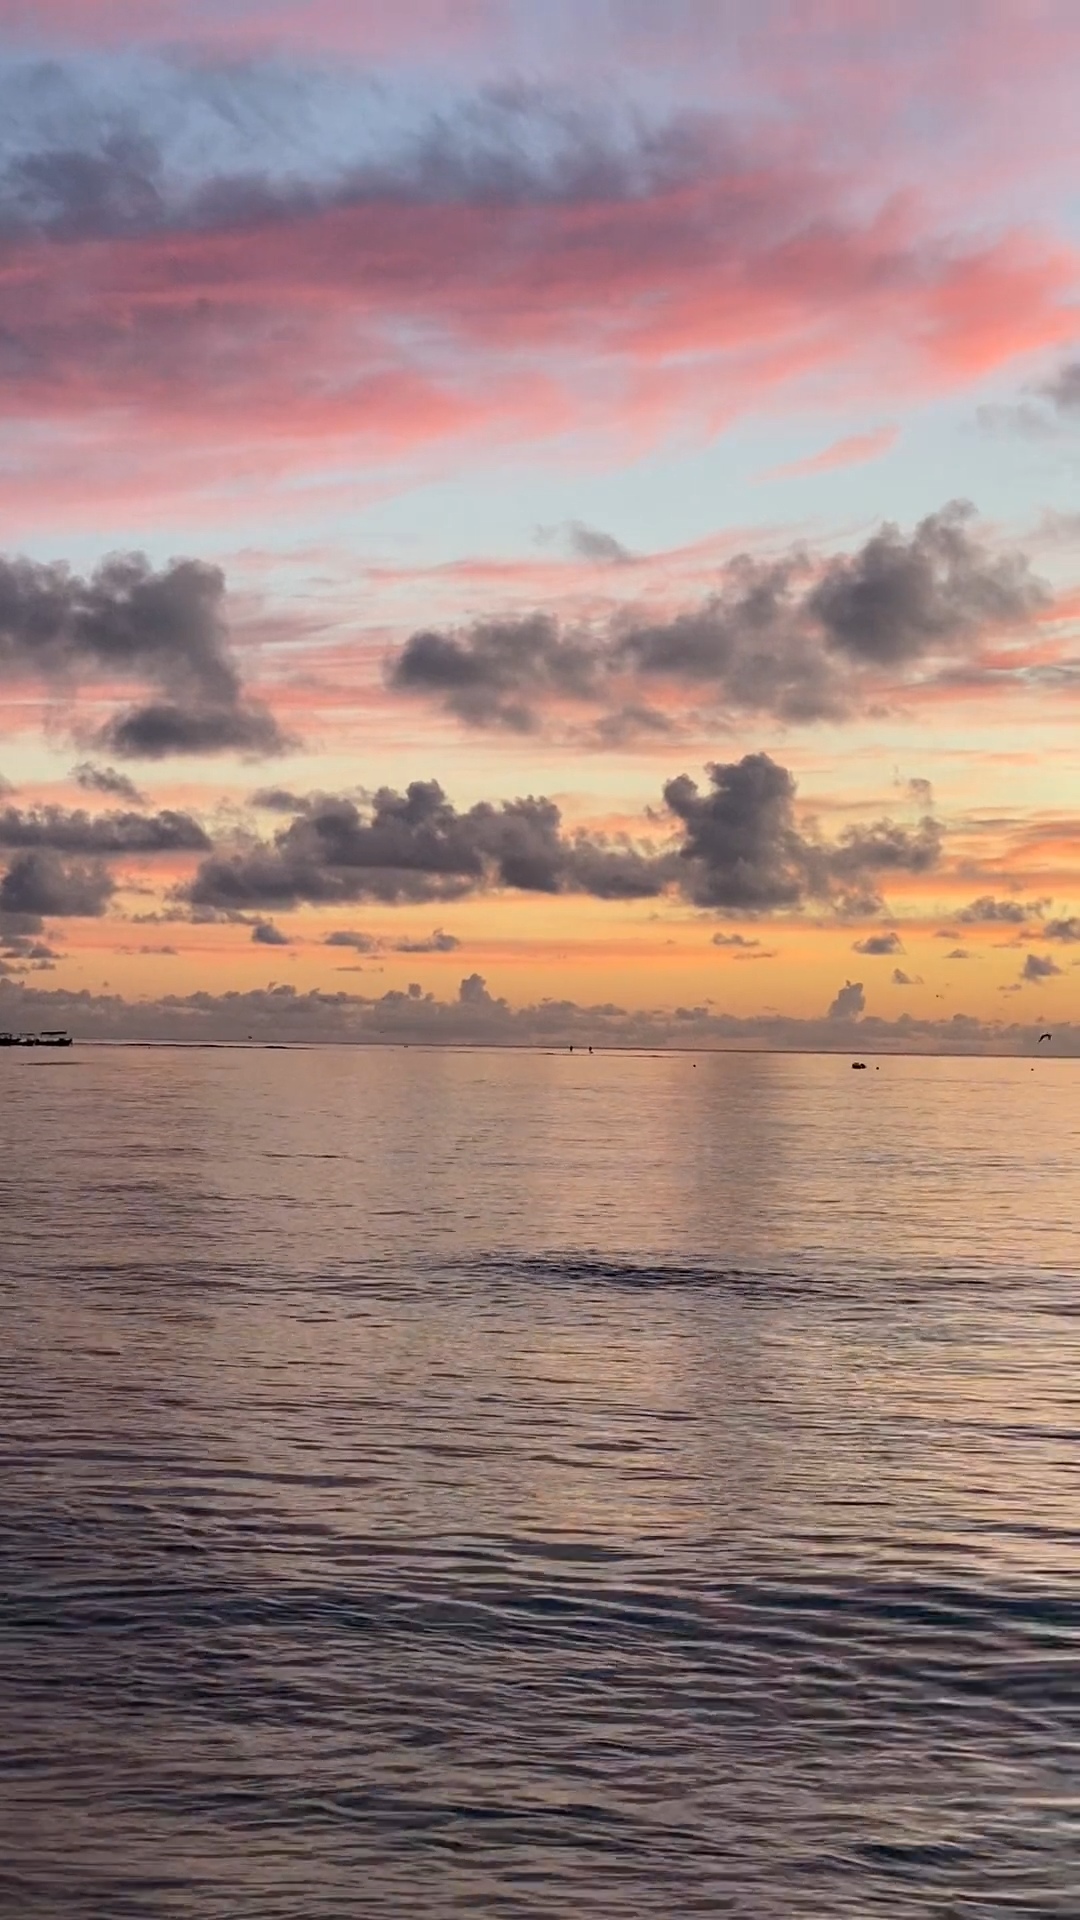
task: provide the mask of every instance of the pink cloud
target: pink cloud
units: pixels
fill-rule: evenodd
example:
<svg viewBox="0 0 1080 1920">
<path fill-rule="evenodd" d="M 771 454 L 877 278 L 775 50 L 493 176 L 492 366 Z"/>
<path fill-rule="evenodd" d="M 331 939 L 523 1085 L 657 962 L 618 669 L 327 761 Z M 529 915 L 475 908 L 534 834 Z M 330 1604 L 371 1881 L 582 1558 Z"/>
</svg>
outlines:
<svg viewBox="0 0 1080 1920">
<path fill-rule="evenodd" d="M 907 398 L 956 387 L 1070 336 L 1077 263 L 1073 250 L 1019 229 L 991 243 L 940 245 L 906 207 L 860 219 L 845 210 L 840 183 L 777 169 L 725 166 L 720 158 L 691 183 L 646 196 L 535 204 L 364 200 L 314 211 L 280 211 L 214 231 L 163 231 L 70 243 L 10 242 L 0 261 L 0 388 L 7 418 L 93 438 L 95 421 L 129 468 L 163 445 L 178 475 L 189 461 L 196 486 L 210 477 L 200 452 L 212 444 L 215 479 L 276 481 L 342 461 L 403 460 L 454 442 L 534 444 L 575 430 L 612 436 L 612 451 L 642 451 L 673 430 L 706 437 L 746 410 L 806 392 L 824 378 L 854 402 L 880 390 L 882 377 Z M 826 449 L 809 472 L 884 450 L 885 428 Z"/>
<path fill-rule="evenodd" d="M 865 433 L 849 435 L 836 439 L 816 454 L 771 469 L 763 478 L 778 479 L 807 476 L 870 461 L 878 457 L 894 445 L 898 436 L 898 430 L 895 426 L 887 425 Z"/>
</svg>

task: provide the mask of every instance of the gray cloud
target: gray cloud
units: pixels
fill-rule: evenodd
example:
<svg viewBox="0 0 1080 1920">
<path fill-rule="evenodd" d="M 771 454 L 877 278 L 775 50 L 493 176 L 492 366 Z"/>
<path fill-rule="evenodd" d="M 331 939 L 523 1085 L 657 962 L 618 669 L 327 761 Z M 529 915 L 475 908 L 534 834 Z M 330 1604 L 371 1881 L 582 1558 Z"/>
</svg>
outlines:
<svg viewBox="0 0 1080 1920">
<path fill-rule="evenodd" d="M 970 959 L 971 955 L 969 951 L 960 947 L 955 947 L 945 956 L 947 960 L 956 960 L 961 961 Z"/>
<path fill-rule="evenodd" d="M 477 622 L 464 638 L 432 631 L 415 632 L 389 667 L 388 680 L 393 690 L 435 695 L 448 712 L 476 727 L 497 727 L 520 733 L 532 732 L 539 724 L 536 704 L 563 700 L 586 701 L 599 697 L 599 662 L 588 641 L 561 636 L 554 620 L 542 613 L 523 618 Z"/>
<path fill-rule="evenodd" d="M 95 855 L 146 854 L 181 851 L 207 852 L 212 844 L 204 829 L 189 814 L 167 809 L 154 814 L 121 810 L 93 816 L 80 809 L 71 810 L 55 805 L 49 805 L 23 811 L 13 806 L 0 807 L 0 849 L 49 848 L 58 852 Z"/>
<path fill-rule="evenodd" d="M 1031 982 L 1040 981 L 1061 973 L 1061 969 L 1051 956 L 1041 956 L 1030 952 L 1026 957 L 1020 976 L 1021 981 Z"/>
<path fill-rule="evenodd" d="M 798 907 L 806 897 L 835 901 L 838 890 L 858 889 L 847 904 L 870 911 L 878 902 L 871 881 L 880 871 L 924 871 L 935 863 L 940 851 L 941 831 L 937 822 L 925 818 L 914 831 L 885 820 L 867 828 L 847 828 L 835 844 L 809 837 L 798 828 L 795 815 L 795 784 L 789 772 L 763 753 L 746 755 L 739 763 L 708 767 L 711 790 L 703 794 L 689 776 L 680 776 L 664 785 L 666 805 L 683 821 L 685 832 L 679 856 L 684 864 L 683 890 L 700 906 L 749 911 Z"/>
<path fill-rule="evenodd" d="M 1065 363 L 1051 379 L 1043 385 L 1040 391 L 1060 412 L 1069 413 L 1080 412 L 1080 360 L 1073 360 Z"/>
<path fill-rule="evenodd" d="M 739 934 L 729 934 L 722 932 L 713 933 L 711 944 L 718 947 L 747 948 L 756 948 L 760 946 L 760 941 L 756 939 L 749 939 Z"/>
<path fill-rule="evenodd" d="M 335 118 L 336 144 L 344 158 L 331 170 L 303 150 L 302 129 L 333 111 L 330 76 L 292 74 L 286 98 L 280 72 L 268 63 L 248 62 L 171 73 L 165 99 L 161 98 L 162 69 L 145 68 L 140 77 L 159 139 L 135 118 L 96 106 L 79 69 L 52 67 L 50 87 L 63 89 L 63 104 L 35 131 L 32 119 L 0 178 L 0 232 L 9 238 L 42 236 L 58 243 L 180 229 L 219 229 L 279 221 L 332 208 L 361 204 L 527 206 L 632 200 L 701 175 L 716 139 L 699 117 L 645 123 L 642 115 L 582 106 L 567 95 L 519 83 L 487 87 L 411 124 L 405 102 L 394 118 L 393 132 L 371 112 L 371 93 L 353 99 L 347 123 Z M 366 135 L 369 124 L 381 129 L 375 150 Z M 174 144 L 186 124 L 190 137 Z"/>
<path fill-rule="evenodd" d="M 588 561 L 597 561 L 620 565 L 631 563 L 635 556 L 611 534 L 591 527 L 578 520 L 571 520 L 566 527 L 567 538 L 572 551 L 577 556 Z"/>
<path fill-rule="evenodd" d="M 472 975 L 445 1001 L 414 986 L 372 997 L 320 990 L 304 992 L 286 984 L 243 992 L 170 994 L 153 1001 L 127 1003 L 117 994 L 44 988 L 8 981 L 0 982 L 0 1028 L 66 1027 L 80 1039 L 246 1040 L 250 1034 L 273 1043 L 401 1044 L 402 1040 L 453 1045 L 479 1042 L 510 1046 L 565 1046 L 573 1042 L 627 1048 L 818 1050 L 843 1054 L 851 1048 L 847 1018 L 800 1019 L 771 1013 L 742 1018 L 702 1004 L 629 1010 L 610 1002 L 584 1006 L 568 1000 L 548 1000 L 514 1009 L 481 976 Z M 859 1047 L 868 1054 L 977 1054 L 991 1052 L 1034 1057 L 1040 1026 L 1034 1022 L 1002 1024 L 959 1013 L 943 1019 L 921 1019 L 907 1013 L 891 1020 L 863 1013 L 859 1018 Z M 1080 1058 L 1080 1025 L 1055 1020 L 1055 1053 Z"/>
<path fill-rule="evenodd" d="M 289 937 L 271 921 L 257 919 L 252 926 L 251 938 L 254 943 L 271 946 L 286 946 L 290 944 Z"/>
<path fill-rule="evenodd" d="M 1073 916 L 1065 918 L 1050 919 L 1039 931 L 1044 939 L 1070 944 L 1080 942 L 1080 918 Z"/>
<path fill-rule="evenodd" d="M 89 761 L 83 761 L 72 769 L 71 776 L 77 785 L 85 791 L 127 800 L 138 806 L 145 805 L 144 796 L 128 776 L 111 767 L 100 767 Z"/>
<path fill-rule="evenodd" d="M 344 929 L 328 933 L 325 937 L 324 945 L 345 948 L 362 953 L 369 954 L 377 952 L 381 945 L 376 937 L 359 931 Z"/>
<path fill-rule="evenodd" d="M 273 714 L 253 703 L 217 710 L 186 707 L 178 702 L 160 701 L 135 707 L 111 720 L 101 731 L 101 743 L 125 758 L 159 759 L 175 755 L 210 755 L 232 750 L 260 758 L 284 750 L 285 742 Z"/>
<path fill-rule="evenodd" d="M 996 556 L 968 530 L 973 510 L 964 503 L 953 503 L 921 521 L 908 541 L 892 523 L 883 527 L 856 555 L 832 561 L 808 597 L 808 610 L 821 621 L 827 645 L 857 660 L 890 667 L 919 659 L 936 647 L 971 638 L 982 629 L 1025 619 L 1048 601 L 1046 590 L 1032 577 L 1025 557 L 1017 555 Z"/>
<path fill-rule="evenodd" d="M 599 628 L 563 629 L 546 613 L 478 621 L 458 632 L 417 631 L 386 666 L 392 690 L 428 697 L 469 726 L 536 731 L 548 710 L 571 703 L 603 710 L 596 738 L 617 745 L 627 736 L 625 713 L 636 708 L 645 719 L 664 718 L 626 695 L 627 685 L 673 684 L 711 697 L 721 710 L 768 713 L 793 724 L 844 718 L 879 697 L 886 676 L 901 677 L 938 655 L 974 645 L 983 634 L 1028 618 L 1050 598 L 1020 554 L 997 555 L 971 530 L 972 508 L 956 502 L 922 520 L 909 537 L 889 523 L 854 553 L 815 567 L 805 552 L 771 563 L 743 555 L 724 568 L 719 588 L 698 606 L 661 620 L 643 620 L 628 607 Z"/>
<path fill-rule="evenodd" d="M 899 987 L 910 987 L 922 985 L 923 981 L 921 976 L 911 976 L 897 966 L 892 972 L 891 979 L 893 985 Z"/>
<path fill-rule="evenodd" d="M 404 938 L 393 943 L 391 950 L 398 953 L 415 955 L 453 952 L 459 949 L 462 943 L 456 936 L 437 928 L 433 933 L 425 938 Z"/>
<path fill-rule="evenodd" d="M 257 789 L 251 794 L 250 803 L 253 807 L 272 812 L 287 814 L 297 813 L 304 810 L 306 801 L 286 788 L 270 786 Z"/>
<path fill-rule="evenodd" d="M 853 951 L 866 956 L 882 956 L 891 955 L 903 951 L 902 941 L 894 930 L 878 935 L 872 935 L 853 943 Z"/>
<path fill-rule="evenodd" d="M 281 751 L 287 743 L 268 709 L 248 696 L 229 647 L 223 617 L 224 579 L 219 569 L 194 560 L 180 560 L 155 573 L 143 555 L 110 556 L 86 579 L 59 564 L 45 565 L 25 559 L 0 560 L 0 682 L 33 676 L 67 697 L 86 679 L 142 683 L 156 690 L 154 697 L 113 717 L 101 730 L 100 743 L 123 756 L 155 758 L 174 753 L 210 753 L 233 749 L 254 754 Z"/>
<path fill-rule="evenodd" d="M 856 1019 L 865 1011 L 865 996 L 862 984 L 848 981 L 838 991 L 827 1011 L 827 1019 L 836 1021 Z"/>
<path fill-rule="evenodd" d="M 248 837 L 206 859 L 180 896 L 196 909 L 231 912 L 368 899 L 395 901 L 450 900 L 495 887 L 550 894 L 577 892 L 608 900 L 647 899 L 674 888 L 702 908 L 754 912 L 800 906 L 807 897 L 871 908 L 878 902 L 871 884 L 876 873 L 893 870 L 923 871 L 937 856 L 941 832 L 929 819 L 912 831 L 885 820 L 867 828 L 847 829 L 834 844 L 801 832 L 795 818 L 795 784 L 790 774 L 765 754 L 751 754 L 736 763 L 710 765 L 706 791 L 684 774 L 664 786 L 670 838 L 661 846 L 564 830 L 558 806 L 542 796 L 479 804 L 459 813 L 435 781 L 414 781 L 403 794 L 384 788 L 363 808 L 353 799 L 323 795 L 310 800 L 269 842 Z"/>
<path fill-rule="evenodd" d="M 185 895 L 194 905 L 241 910 L 260 905 L 285 907 L 303 902 L 341 902 L 369 898 L 386 901 L 454 899 L 493 885 L 546 894 L 579 890 L 610 899 L 645 897 L 661 892 L 665 876 L 664 862 L 631 846 L 562 832 L 559 810 L 550 800 L 528 798 L 494 805 L 483 802 L 460 814 L 436 782 L 415 781 L 403 795 L 382 788 L 365 812 L 351 799 L 323 797 L 284 827 L 270 843 L 249 843 L 230 855 L 215 855 L 203 863 Z"/>
<path fill-rule="evenodd" d="M 0 916 L 15 916 L 16 921 L 40 922 L 42 917 L 100 917 L 116 888 L 108 870 L 96 861 L 66 861 L 53 851 L 32 851 L 20 854 L 10 865 L 0 884 Z"/>
<path fill-rule="evenodd" d="M 1033 908 L 1014 900 L 999 901 L 991 896 L 981 896 L 953 916 L 958 923 L 967 924 L 1001 923 L 1019 925 L 1025 922 Z"/>
</svg>

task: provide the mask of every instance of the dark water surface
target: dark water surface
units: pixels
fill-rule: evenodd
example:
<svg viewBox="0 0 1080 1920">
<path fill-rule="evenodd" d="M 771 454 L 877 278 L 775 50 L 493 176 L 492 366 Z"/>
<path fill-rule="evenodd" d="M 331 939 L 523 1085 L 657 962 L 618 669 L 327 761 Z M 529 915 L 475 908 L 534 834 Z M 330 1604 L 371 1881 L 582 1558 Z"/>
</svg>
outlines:
<svg viewBox="0 0 1080 1920">
<path fill-rule="evenodd" d="M 0 1056 L 0 1894 L 5 1915 L 320 1920 L 326 1917 L 735 1915 L 747 1920 L 1078 1915 L 1080 1900 L 1080 1064 L 898 1059 L 853 1076 L 847 1059 L 351 1052 L 115 1052 L 76 1047 L 69 1055 Z"/>
</svg>

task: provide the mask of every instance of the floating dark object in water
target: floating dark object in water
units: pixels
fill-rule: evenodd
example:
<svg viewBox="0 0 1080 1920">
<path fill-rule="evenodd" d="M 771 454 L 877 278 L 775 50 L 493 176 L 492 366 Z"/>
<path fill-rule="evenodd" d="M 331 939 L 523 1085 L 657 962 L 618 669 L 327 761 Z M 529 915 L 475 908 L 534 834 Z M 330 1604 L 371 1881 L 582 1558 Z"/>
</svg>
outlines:
<svg viewBox="0 0 1080 1920">
<path fill-rule="evenodd" d="M 859 1061 L 852 1061 L 852 1070 L 866 1070 L 866 1063 Z"/>
<path fill-rule="evenodd" d="M 1052 1041 L 1052 1034 L 1048 1032 L 1044 1032 L 1046 1033 L 1040 1034 L 1038 1044 L 1040 1044 L 1044 1041 Z"/>
</svg>

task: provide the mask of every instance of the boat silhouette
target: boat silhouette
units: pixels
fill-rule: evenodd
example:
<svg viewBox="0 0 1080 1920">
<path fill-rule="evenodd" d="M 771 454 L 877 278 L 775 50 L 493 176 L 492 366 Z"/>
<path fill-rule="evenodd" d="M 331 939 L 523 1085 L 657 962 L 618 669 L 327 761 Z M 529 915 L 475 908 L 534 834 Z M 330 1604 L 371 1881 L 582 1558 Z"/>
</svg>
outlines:
<svg viewBox="0 0 1080 1920">
<path fill-rule="evenodd" d="M 73 1045 L 72 1036 L 65 1030 L 45 1030 L 36 1034 L 0 1032 L 0 1047 L 69 1047 Z"/>
</svg>

